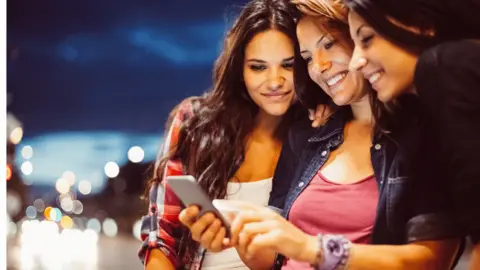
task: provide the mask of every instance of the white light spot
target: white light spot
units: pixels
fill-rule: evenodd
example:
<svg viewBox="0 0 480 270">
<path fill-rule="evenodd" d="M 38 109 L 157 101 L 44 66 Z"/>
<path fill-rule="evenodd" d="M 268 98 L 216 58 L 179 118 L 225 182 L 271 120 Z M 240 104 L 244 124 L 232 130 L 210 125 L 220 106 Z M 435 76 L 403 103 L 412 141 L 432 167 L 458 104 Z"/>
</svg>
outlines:
<svg viewBox="0 0 480 270">
<path fill-rule="evenodd" d="M 70 185 L 70 186 L 74 185 L 75 181 L 76 181 L 76 177 L 74 173 L 71 171 L 66 171 L 62 174 L 62 178 L 67 180 Z"/>
<path fill-rule="evenodd" d="M 105 166 L 104 170 L 106 175 L 110 178 L 114 178 L 118 176 L 119 172 L 119 166 L 114 162 L 108 162 Z"/>
<path fill-rule="evenodd" d="M 76 200 L 75 202 L 74 200 L 74 206 L 73 213 L 79 215 L 83 212 L 83 205 L 80 201 Z"/>
<path fill-rule="evenodd" d="M 128 152 L 128 158 L 131 162 L 136 163 L 137 163 L 141 162 L 144 158 L 144 151 L 141 147 L 137 146 L 135 146 L 131 148 L 130 149 Z"/>
<path fill-rule="evenodd" d="M 87 180 L 83 180 L 79 182 L 78 188 L 79 192 L 83 194 L 84 195 L 89 195 L 92 189 L 91 183 Z"/>
<path fill-rule="evenodd" d="M 143 221 L 139 220 L 135 222 L 133 226 L 132 233 L 133 231 L 133 235 L 136 239 L 141 240 L 141 228 L 142 222 Z"/>
<path fill-rule="evenodd" d="M 117 223 L 113 219 L 107 218 L 103 223 L 103 231 L 106 236 L 110 237 L 114 237 L 117 235 L 118 231 Z"/>
<path fill-rule="evenodd" d="M 63 198 L 60 203 L 63 210 L 67 212 L 72 212 L 74 208 L 74 203 L 71 198 Z"/>
<path fill-rule="evenodd" d="M 70 189 L 70 185 L 68 181 L 69 180 L 63 179 L 65 178 L 61 178 L 57 180 L 56 184 L 56 188 L 59 193 L 62 194 L 68 193 Z"/>
<path fill-rule="evenodd" d="M 23 162 L 21 166 L 21 170 L 24 175 L 28 175 L 32 174 L 33 170 L 33 165 L 30 161 L 27 161 Z"/>
<path fill-rule="evenodd" d="M 33 148 L 31 146 L 27 145 L 28 146 L 24 146 L 21 151 L 21 154 L 24 159 L 28 159 L 32 158 L 33 154 Z"/>
</svg>

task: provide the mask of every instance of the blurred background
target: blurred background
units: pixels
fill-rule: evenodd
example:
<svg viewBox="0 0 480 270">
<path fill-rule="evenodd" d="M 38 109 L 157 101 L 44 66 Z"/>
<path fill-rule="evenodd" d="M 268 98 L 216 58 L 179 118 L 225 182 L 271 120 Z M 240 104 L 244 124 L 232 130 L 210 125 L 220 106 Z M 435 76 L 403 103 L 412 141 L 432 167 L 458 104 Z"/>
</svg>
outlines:
<svg viewBox="0 0 480 270">
<path fill-rule="evenodd" d="M 220 49 L 224 34 L 243 1 L 238 0 L 180 1 L 117 0 L 45 1 L 9 0 L 7 4 L 7 185 L 8 230 L 7 269 L 143 269 L 136 255 L 139 247 L 139 221 L 147 208 L 140 199 L 156 153 L 161 143 L 165 121 L 170 110 L 185 97 L 200 94 L 210 86 L 212 65 Z"/>
<path fill-rule="evenodd" d="M 200 94 L 210 86 L 212 65 L 221 47 L 222 37 L 244 0 L 173 1 L 121 0 L 43 1 L 7 0 L 7 139 L 7 269 L 90 269 L 143 269 L 136 255 L 139 245 L 139 221 L 147 208 L 140 198 L 162 139 L 164 124 L 170 110 L 185 97 Z M 457 269 L 465 269 L 468 256 L 463 258 Z"/>
</svg>

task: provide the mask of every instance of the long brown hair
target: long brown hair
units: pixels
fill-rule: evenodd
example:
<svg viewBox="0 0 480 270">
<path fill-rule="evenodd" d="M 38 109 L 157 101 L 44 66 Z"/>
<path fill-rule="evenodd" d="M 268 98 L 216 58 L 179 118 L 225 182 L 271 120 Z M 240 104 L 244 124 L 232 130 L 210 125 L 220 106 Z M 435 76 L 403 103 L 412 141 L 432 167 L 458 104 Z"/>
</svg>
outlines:
<svg viewBox="0 0 480 270">
<path fill-rule="evenodd" d="M 290 37 L 296 44 L 295 22 L 291 13 L 293 9 L 286 0 L 255 0 L 248 3 L 243 9 L 225 38 L 223 50 L 215 63 L 213 74 L 213 88 L 201 97 L 189 99 L 194 113 L 183 125 L 179 133 L 178 144 L 166 155 L 161 157 L 155 169 L 155 177 L 150 181 L 150 185 L 161 182 L 166 161 L 170 159 L 179 159 L 183 162 L 185 172 L 195 177 L 200 185 L 212 199 L 226 197 L 227 184 L 243 161 L 245 148 L 248 136 L 254 128 L 254 119 L 258 112 L 258 107 L 250 97 L 243 81 L 243 65 L 246 46 L 254 36 L 262 32 L 273 29 L 280 31 Z M 196 252 L 194 243 L 184 234 L 179 254 L 186 252 L 190 255 Z M 281 126 L 290 118 L 286 116 Z"/>
</svg>

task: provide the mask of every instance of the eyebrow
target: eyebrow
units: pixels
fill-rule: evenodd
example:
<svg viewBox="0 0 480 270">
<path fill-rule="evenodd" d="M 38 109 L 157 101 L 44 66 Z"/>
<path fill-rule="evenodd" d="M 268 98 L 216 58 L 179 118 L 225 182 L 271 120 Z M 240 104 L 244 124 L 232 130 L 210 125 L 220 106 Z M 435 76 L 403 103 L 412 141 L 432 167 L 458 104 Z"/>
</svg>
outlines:
<svg viewBox="0 0 480 270">
<path fill-rule="evenodd" d="M 319 43 L 320 44 L 322 40 L 326 37 L 326 34 L 322 35 L 319 39 L 315 44 L 316 44 L 317 47 Z M 302 49 L 301 54 L 306 53 L 309 51 L 307 50 L 303 50 Z"/>
<path fill-rule="evenodd" d="M 264 64 L 267 63 L 266 61 L 258 59 L 252 58 L 253 59 L 248 59 L 247 62 L 251 62 Z M 281 61 L 283 62 L 287 62 L 292 61 L 294 60 L 294 56 L 293 56 L 286 58 Z"/>
<path fill-rule="evenodd" d="M 360 32 L 363 28 L 364 27 L 367 25 L 363 24 L 361 26 L 357 28 L 356 32 L 356 36 L 357 36 L 361 33 Z"/>
</svg>

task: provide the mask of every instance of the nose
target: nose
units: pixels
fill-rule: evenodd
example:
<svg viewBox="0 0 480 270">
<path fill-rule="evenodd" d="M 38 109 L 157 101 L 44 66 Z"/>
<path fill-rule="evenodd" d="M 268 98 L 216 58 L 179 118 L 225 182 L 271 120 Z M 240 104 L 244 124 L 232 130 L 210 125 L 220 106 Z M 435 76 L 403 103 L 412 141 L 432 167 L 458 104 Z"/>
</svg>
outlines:
<svg viewBox="0 0 480 270">
<path fill-rule="evenodd" d="M 269 90 L 273 91 L 277 91 L 281 89 L 283 86 L 285 82 L 285 79 L 278 68 L 272 68 L 269 75 L 269 81 L 268 86 Z"/>
<path fill-rule="evenodd" d="M 356 46 L 353 52 L 352 57 L 349 64 L 349 70 L 355 72 L 355 71 L 359 71 L 367 65 L 367 60 L 363 54 L 363 52 L 357 47 Z"/>
<path fill-rule="evenodd" d="M 329 70 L 332 66 L 332 62 L 326 54 L 320 51 L 317 51 L 312 57 L 313 65 L 312 70 L 315 75 L 320 75 L 324 73 Z"/>
</svg>

